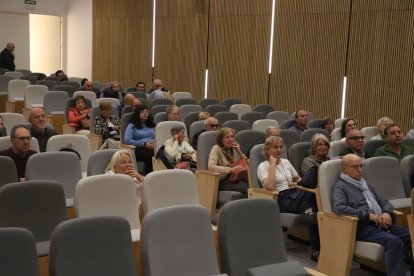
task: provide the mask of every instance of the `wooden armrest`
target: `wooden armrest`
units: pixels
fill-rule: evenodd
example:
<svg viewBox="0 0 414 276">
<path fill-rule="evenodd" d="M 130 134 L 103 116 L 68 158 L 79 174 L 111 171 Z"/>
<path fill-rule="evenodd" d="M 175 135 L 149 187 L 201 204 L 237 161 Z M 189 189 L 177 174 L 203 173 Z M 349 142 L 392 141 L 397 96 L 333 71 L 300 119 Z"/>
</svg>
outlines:
<svg viewBox="0 0 414 276">
<path fill-rule="evenodd" d="M 249 188 L 248 191 L 248 197 L 251 198 L 269 198 L 274 200 L 278 200 L 277 199 L 279 193 L 276 191 L 269 191 L 262 188 Z"/>
<path fill-rule="evenodd" d="M 90 133 L 89 137 L 91 145 L 92 150 L 93 152 L 99 150 L 101 148 L 102 144 L 102 135 L 99 135 L 94 133 Z"/>
<path fill-rule="evenodd" d="M 327 276 L 327 275 L 316 270 L 310 268 L 304 267 L 304 268 L 309 275 L 316 276 Z"/>
<path fill-rule="evenodd" d="M 74 134 L 76 133 L 76 129 L 68 124 L 64 124 L 62 127 L 62 133 L 65 134 Z"/>
<path fill-rule="evenodd" d="M 297 188 L 307 192 L 314 193 L 315 193 L 315 189 L 308 188 L 298 185 Z"/>
<path fill-rule="evenodd" d="M 338 215 L 334 213 L 330 212 L 317 212 L 322 214 L 326 217 L 331 218 L 338 219 L 346 221 L 357 221 L 360 220 L 356 217 L 352 216 L 344 216 Z"/>
<path fill-rule="evenodd" d="M 214 176 L 220 176 L 221 174 L 219 173 L 206 170 L 197 170 L 196 172 L 200 174 L 202 174 Z"/>
<path fill-rule="evenodd" d="M 397 210 L 393 210 L 393 214 L 396 216 L 402 216 L 403 214 L 403 212 Z"/>
<path fill-rule="evenodd" d="M 134 152 L 134 151 L 136 147 L 137 146 L 126 144 L 122 144 L 121 142 L 120 147 L 120 149 L 126 149 L 131 151 Z"/>
<path fill-rule="evenodd" d="M 217 201 L 218 189 L 220 177 L 221 173 L 212 172 L 205 170 L 199 170 L 195 172 L 197 180 L 199 195 L 200 205 L 201 205 L 207 208 L 210 214 L 211 220 L 213 220 L 215 212 Z"/>
</svg>

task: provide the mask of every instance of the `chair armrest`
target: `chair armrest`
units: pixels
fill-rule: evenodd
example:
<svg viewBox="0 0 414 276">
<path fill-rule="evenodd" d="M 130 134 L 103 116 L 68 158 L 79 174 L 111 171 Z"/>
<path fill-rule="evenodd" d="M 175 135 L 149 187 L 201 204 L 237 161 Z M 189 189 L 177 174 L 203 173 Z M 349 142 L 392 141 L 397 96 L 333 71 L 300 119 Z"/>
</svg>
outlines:
<svg viewBox="0 0 414 276">
<path fill-rule="evenodd" d="M 92 152 L 96 151 L 100 149 L 102 145 L 102 135 L 99 135 L 94 133 L 90 133 L 89 137 L 92 150 Z"/>
<path fill-rule="evenodd" d="M 215 212 L 217 201 L 218 189 L 220 177 L 220 173 L 203 170 L 197 170 L 195 174 L 196 175 L 198 187 L 200 204 L 201 205 L 207 208 L 210 214 L 211 220 L 213 220 Z"/>
<path fill-rule="evenodd" d="M 300 189 L 307 192 L 314 193 L 315 195 L 315 189 L 307 188 L 299 185 L 298 184 L 297 189 Z"/>
<path fill-rule="evenodd" d="M 76 129 L 68 124 L 64 124 L 62 127 L 62 133 L 65 134 L 76 134 Z"/>
<path fill-rule="evenodd" d="M 279 193 L 276 191 L 269 191 L 262 188 L 249 188 L 248 191 L 248 197 L 251 198 L 267 198 L 272 199 L 276 201 Z"/>
<path fill-rule="evenodd" d="M 327 275 L 316 270 L 310 268 L 304 267 L 304 268 L 309 275 L 314 276 L 327 276 Z"/>
<path fill-rule="evenodd" d="M 120 149 L 124 149 L 129 150 L 133 152 L 134 152 L 136 147 L 134 145 L 124 144 L 121 143 L 120 145 Z"/>
<path fill-rule="evenodd" d="M 411 245 L 413 251 L 414 249 L 414 219 L 413 214 L 408 214 L 407 217 L 407 222 L 410 234 L 411 241 Z M 413 258 L 414 260 L 414 257 Z"/>
<path fill-rule="evenodd" d="M 393 214 L 396 216 L 402 216 L 403 214 L 403 212 L 397 210 L 393 210 Z"/>
<path fill-rule="evenodd" d="M 358 218 L 349 216 L 340 216 L 330 212 L 317 212 L 319 232 L 321 243 L 321 247 L 317 270 L 328 275 L 335 275 L 342 276 L 349 275 L 350 273 L 355 246 L 356 230 Z"/>
</svg>

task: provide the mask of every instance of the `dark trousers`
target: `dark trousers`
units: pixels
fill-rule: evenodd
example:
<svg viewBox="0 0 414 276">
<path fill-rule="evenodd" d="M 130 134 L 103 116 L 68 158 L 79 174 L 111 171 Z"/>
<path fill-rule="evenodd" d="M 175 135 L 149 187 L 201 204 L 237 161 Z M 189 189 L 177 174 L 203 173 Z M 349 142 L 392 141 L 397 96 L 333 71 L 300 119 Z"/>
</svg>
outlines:
<svg viewBox="0 0 414 276">
<path fill-rule="evenodd" d="M 145 148 L 135 148 L 135 154 L 137 163 L 138 162 L 144 162 L 145 164 L 145 172 L 144 170 L 145 175 L 153 171 L 153 169 L 152 158 L 154 154 L 154 150 L 153 149 Z"/>
<path fill-rule="evenodd" d="M 247 181 L 231 182 L 229 181 L 227 177 L 225 178 L 220 180 L 219 183 L 219 191 L 236 191 L 240 192 L 244 195 L 247 195 L 248 184 Z"/>
<path fill-rule="evenodd" d="M 385 258 L 388 276 L 398 276 L 405 275 L 404 250 L 409 250 L 411 246 L 410 234 L 408 230 L 399 226 L 394 224 L 389 226 L 388 231 L 381 230 L 372 222 L 368 222 L 364 223 L 359 223 L 357 229 L 356 236 L 356 240 L 377 243 L 385 247 Z M 411 275 L 413 275 L 413 271 L 412 258 L 408 258 L 411 264 Z"/>
<path fill-rule="evenodd" d="M 297 189 L 289 189 L 283 191 L 279 193 L 278 199 L 278 203 L 279 207 L 281 213 L 286 213 L 303 214 L 307 209 L 312 208 L 314 213 L 309 218 L 309 223 L 308 225 L 310 233 L 311 241 L 311 246 L 313 250 L 320 250 L 320 241 L 318 227 L 316 217 L 316 209 L 317 211 L 316 203 L 316 199 L 314 194 Z"/>
</svg>

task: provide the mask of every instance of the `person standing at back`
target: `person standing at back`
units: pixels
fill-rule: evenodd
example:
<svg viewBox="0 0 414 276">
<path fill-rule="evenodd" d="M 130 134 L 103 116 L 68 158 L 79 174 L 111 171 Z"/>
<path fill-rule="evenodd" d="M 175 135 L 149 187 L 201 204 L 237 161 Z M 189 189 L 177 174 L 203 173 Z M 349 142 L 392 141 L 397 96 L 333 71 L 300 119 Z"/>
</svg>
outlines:
<svg viewBox="0 0 414 276">
<path fill-rule="evenodd" d="M 10 42 L 9 42 L 4 49 L 0 54 L 0 68 L 4 68 L 9 70 L 11 71 L 15 71 L 15 62 L 14 64 L 15 55 L 14 53 L 15 47 L 14 43 Z"/>
</svg>

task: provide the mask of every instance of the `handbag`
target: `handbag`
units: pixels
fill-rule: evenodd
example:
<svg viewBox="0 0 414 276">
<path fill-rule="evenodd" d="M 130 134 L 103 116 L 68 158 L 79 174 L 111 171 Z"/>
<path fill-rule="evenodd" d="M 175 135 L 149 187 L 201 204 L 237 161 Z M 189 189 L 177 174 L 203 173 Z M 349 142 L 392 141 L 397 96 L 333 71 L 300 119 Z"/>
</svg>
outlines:
<svg viewBox="0 0 414 276">
<path fill-rule="evenodd" d="M 237 161 L 230 164 L 230 167 L 234 167 L 239 165 L 242 167 L 240 168 L 234 172 L 230 172 L 228 176 L 228 180 L 231 182 L 239 182 L 247 179 L 248 171 L 248 165 L 245 159 L 241 159 Z"/>
</svg>

